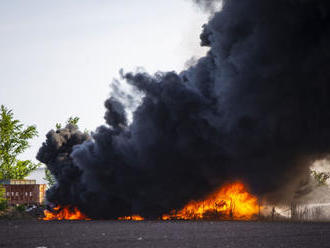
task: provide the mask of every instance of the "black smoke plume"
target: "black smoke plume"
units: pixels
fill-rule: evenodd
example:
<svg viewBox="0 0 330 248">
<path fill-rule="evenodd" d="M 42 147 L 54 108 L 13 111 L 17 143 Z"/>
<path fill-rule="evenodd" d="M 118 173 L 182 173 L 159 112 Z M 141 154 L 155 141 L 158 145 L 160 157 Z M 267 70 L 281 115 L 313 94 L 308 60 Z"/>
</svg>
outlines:
<svg viewBox="0 0 330 248">
<path fill-rule="evenodd" d="M 37 156 L 40 161 L 45 163 L 55 176 L 58 183 L 47 193 L 47 200 L 56 204 L 77 206 L 91 218 L 112 218 L 133 214 L 139 214 L 145 217 L 154 218 L 173 209 L 179 209 L 190 200 L 201 198 L 227 181 L 241 180 L 250 186 L 252 192 L 269 198 L 294 196 L 294 191 L 300 182 L 308 173 L 308 167 L 312 161 L 329 153 L 330 149 L 330 2 L 326 0 L 227 0 L 222 2 L 222 9 L 213 15 L 201 35 L 201 44 L 210 48 L 208 53 L 193 66 L 179 74 L 173 72 L 159 73 L 153 76 L 143 72 L 123 74 L 123 78 L 144 95 L 140 104 L 134 112 L 132 123 L 127 120 L 124 105 L 112 96 L 105 104 L 107 110 L 105 118 L 107 124 L 98 128 L 90 138 L 73 128 L 68 127 L 57 132 L 51 131 Z"/>
</svg>

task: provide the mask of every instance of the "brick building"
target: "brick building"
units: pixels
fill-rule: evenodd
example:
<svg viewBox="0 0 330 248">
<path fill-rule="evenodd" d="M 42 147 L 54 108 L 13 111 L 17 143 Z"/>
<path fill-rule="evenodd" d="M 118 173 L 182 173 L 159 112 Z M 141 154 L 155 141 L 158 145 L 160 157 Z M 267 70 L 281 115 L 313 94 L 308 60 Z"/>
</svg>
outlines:
<svg viewBox="0 0 330 248">
<path fill-rule="evenodd" d="M 2 180 L 0 181 L 0 185 L 4 186 L 5 190 L 5 196 L 8 202 L 8 204 L 12 205 L 17 204 L 25 204 L 30 205 L 34 204 L 39 205 L 44 201 L 46 189 L 46 184 L 36 184 L 36 180 L 17 180 L 12 179 L 10 180 Z"/>
</svg>

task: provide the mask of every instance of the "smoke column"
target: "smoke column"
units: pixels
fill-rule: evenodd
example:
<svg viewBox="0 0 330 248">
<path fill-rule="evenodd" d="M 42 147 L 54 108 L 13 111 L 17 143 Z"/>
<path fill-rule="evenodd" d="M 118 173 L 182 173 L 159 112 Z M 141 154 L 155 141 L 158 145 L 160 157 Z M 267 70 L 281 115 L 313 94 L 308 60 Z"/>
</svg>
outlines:
<svg viewBox="0 0 330 248">
<path fill-rule="evenodd" d="M 128 122 L 124 105 L 119 99 L 113 96 L 105 102 L 106 112 L 105 117 L 106 125 L 100 127 L 89 137 L 72 127 L 50 132 L 36 158 L 45 163 L 57 179 L 57 184 L 47 192 L 47 200 L 56 204 L 77 206 L 91 218 L 112 218 L 134 214 L 139 214 L 148 218 L 155 218 L 174 209 L 179 209 L 192 199 L 199 199 L 229 180 L 240 180 L 248 184 L 252 192 L 271 200 L 292 198 L 300 182 L 307 177 L 311 162 L 328 154 L 330 149 L 330 14 L 330 2 L 325 0 L 227 0 L 222 2 L 222 10 L 212 15 L 201 35 L 201 45 L 210 47 L 208 54 L 191 67 L 179 74 L 173 72 L 159 73 L 153 76 L 143 72 L 123 74 L 123 78 L 144 96 L 134 112 L 132 123 Z M 213 6 L 213 1 L 196 1 L 206 6 Z"/>
</svg>

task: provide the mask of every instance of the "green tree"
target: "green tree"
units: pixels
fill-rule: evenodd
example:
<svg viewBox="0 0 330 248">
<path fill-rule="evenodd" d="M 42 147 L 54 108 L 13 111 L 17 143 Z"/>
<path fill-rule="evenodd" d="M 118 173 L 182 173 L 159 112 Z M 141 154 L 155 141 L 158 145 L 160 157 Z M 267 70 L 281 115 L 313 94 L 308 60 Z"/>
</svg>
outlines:
<svg viewBox="0 0 330 248">
<path fill-rule="evenodd" d="M 67 120 L 65 125 L 69 125 L 70 124 L 76 126 L 78 129 L 78 123 L 80 118 L 78 117 L 71 117 L 73 116 L 69 117 L 69 119 Z M 62 124 L 60 123 L 56 123 L 56 130 L 58 130 L 62 129 Z"/>
<path fill-rule="evenodd" d="M 2 211 L 6 209 L 7 207 L 7 202 L 5 196 L 5 189 L 4 187 L 0 185 L 0 211 Z"/>
<path fill-rule="evenodd" d="M 56 181 L 55 177 L 52 174 L 48 168 L 45 168 L 45 177 L 43 178 L 46 182 L 47 181 L 48 188 L 49 187 L 53 187 L 51 186 L 55 185 Z"/>
<path fill-rule="evenodd" d="M 69 118 L 66 123 L 68 126 L 70 124 L 76 126 L 78 129 L 78 123 L 80 119 L 79 117 L 69 117 Z"/>
<path fill-rule="evenodd" d="M 23 124 L 21 124 L 19 120 L 14 119 L 12 111 L 1 105 L 0 114 L 0 179 L 23 179 L 36 169 L 41 164 L 36 164 L 28 160 L 18 160 L 18 155 L 24 152 L 29 146 L 29 140 L 38 135 L 37 130 L 35 126 L 29 126 L 24 128 Z"/>
<path fill-rule="evenodd" d="M 319 172 L 318 172 L 314 170 L 311 171 L 312 175 L 317 182 L 319 186 L 327 185 L 326 184 L 326 180 L 330 178 L 330 174 L 329 173 Z"/>
</svg>

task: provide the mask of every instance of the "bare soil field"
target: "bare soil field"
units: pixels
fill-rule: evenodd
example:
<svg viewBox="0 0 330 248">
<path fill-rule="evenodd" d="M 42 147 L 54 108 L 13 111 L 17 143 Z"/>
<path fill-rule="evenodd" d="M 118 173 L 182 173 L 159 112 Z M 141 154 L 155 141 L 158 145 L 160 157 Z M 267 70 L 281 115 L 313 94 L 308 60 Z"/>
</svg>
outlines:
<svg viewBox="0 0 330 248">
<path fill-rule="evenodd" d="M 235 248 L 268 247 L 288 247 L 292 248 L 305 247 L 330 247 L 330 223 L 303 223 L 281 222 L 268 222 L 206 221 L 143 221 L 139 222 L 127 221 L 48 221 L 26 220 L 0 220 L 0 247 L 30 248 L 77 247 L 77 248 L 88 247 L 158 247 L 199 247 L 203 248 L 210 247 L 231 247 Z"/>
</svg>

